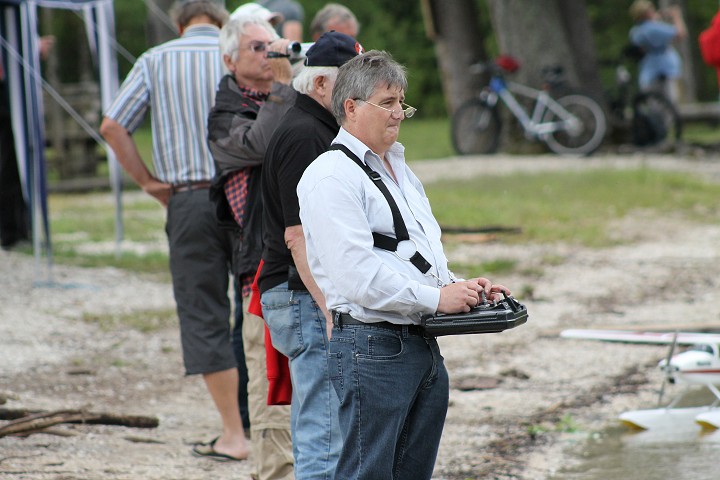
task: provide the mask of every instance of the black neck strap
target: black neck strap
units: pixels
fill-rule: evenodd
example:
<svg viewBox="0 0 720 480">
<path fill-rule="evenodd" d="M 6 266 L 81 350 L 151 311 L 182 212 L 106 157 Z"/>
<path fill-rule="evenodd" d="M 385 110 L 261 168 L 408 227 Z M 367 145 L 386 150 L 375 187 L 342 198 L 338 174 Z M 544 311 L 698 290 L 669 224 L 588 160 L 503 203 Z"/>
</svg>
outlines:
<svg viewBox="0 0 720 480">
<path fill-rule="evenodd" d="M 380 174 L 372 169 L 365 163 L 358 158 L 349 148 L 342 144 L 335 143 L 330 146 L 329 150 L 337 150 L 341 151 L 358 165 L 368 176 L 385 197 L 391 210 L 396 238 L 374 232 L 372 233 L 375 247 L 385 250 L 397 253 L 398 244 L 403 241 L 411 240 L 410 239 L 406 226 L 399 209 L 395 200 L 382 180 Z M 417 250 L 408 260 L 425 275 L 432 266 Z"/>
</svg>

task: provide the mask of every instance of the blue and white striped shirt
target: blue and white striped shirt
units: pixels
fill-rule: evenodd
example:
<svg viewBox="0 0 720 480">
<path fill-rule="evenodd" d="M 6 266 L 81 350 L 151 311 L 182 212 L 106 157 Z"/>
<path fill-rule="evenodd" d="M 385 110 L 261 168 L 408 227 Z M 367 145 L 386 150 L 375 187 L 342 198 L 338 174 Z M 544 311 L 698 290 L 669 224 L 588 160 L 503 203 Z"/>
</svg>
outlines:
<svg viewBox="0 0 720 480">
<path fill-rule="evenodd" d="M 131 134 L 141 124 L 149 108 L 152 112 L 153 163 L 156 177 L 161 181 L 171 183 L 208 180 L 215 175 L 215 166 L 207 144 L 207 120 L 209 112 L 215 101 L 215 93 L 222 74 L 222 61 L 219 48 L 219 29 L 213 25 L 204 24 L 188 27 L 181 38 L 170 41 L 149 50 L 140 57 L 123 83 L 116 98 L 104 115 L 124 126 Z"/>
</svg>

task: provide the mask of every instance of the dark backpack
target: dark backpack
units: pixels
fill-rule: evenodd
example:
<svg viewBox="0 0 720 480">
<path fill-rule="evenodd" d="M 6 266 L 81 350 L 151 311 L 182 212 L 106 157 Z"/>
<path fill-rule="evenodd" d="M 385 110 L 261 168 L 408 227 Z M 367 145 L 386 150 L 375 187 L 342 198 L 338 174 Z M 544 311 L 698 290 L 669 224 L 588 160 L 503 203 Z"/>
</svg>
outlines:
<svg viewBox="0 0 720 480">
<path fill-rule="evenodd" d="M 639 108 L 635 105 L 632 123 L 632 131 L 633 143 L 638 146 L 647 146 L 654 145 L 663 141 L 667 137 L 668 133 L 667 127 L 663 120 L 661 112 L 652 108 Z"/>
</svg>

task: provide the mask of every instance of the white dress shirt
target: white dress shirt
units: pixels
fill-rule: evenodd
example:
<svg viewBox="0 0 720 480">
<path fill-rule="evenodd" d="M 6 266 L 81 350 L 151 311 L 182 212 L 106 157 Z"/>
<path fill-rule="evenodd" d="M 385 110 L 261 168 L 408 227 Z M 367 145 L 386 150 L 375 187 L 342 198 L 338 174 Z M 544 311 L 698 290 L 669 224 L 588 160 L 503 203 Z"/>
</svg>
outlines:
<svg viewBox="0 0 720 480">
<path fill-rule="evenodd" d="M 351 314 L 356 319 L 370 323 L 387 321 L 398 324 L 419 323 L 422 314 L 434 313 L 438 306 L 440 294 L 437 279 L 420 272 L 414 265 L 391 252 L 374 247 L 372 233 L 376 232 L 395 238 L 392 214 L 388 202 L 379 189 L 359 166 L 342 152 L 333 150 L 321 155 L 305 170 L 297 190 L 310 270 L 326 299 L 327 308 Z M 432 266 L 430 272 L 446 284 L 451 277 L 442 245 L 440 228 L 433 215 L 422 185 L 405 163 L 403 146 L 397 142 L 385 153 L 396 177 L 397 183 L 385 168 L 381 159 L 359 140 L 342 128 L 333 142 L 343 144 L 380 175 L 398 205 L 410 237 L 417 245 L 417 249 Z"/>
</svg>

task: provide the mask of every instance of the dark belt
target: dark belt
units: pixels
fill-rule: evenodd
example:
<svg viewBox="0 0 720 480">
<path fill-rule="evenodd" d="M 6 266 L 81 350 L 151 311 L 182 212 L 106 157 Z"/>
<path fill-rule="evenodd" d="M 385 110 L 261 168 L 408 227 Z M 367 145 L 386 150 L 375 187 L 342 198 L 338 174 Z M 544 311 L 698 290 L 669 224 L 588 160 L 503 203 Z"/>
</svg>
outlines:
<svg viewBox="0 0 720 480">
<path fill-rule="evenodd" d="M 346 325 L 356 325 L 378 327 L 388 329 L 399 332 L 402 332 L 406 327 L 409 334 L 421 336 L 425 334 L 424 328 L 418 325 L 410 324 L 395 324 L 387 321 L 377 322 L 364 322 L 353 318 L 350 314 L 334 311 L 332 311 L 333 325 L 341 329 Z"/>
<path fill-rule="evenodd" d="M 187 182 L 173 184 L 171 186 L 171 193 L 174 194 L 192 191 L 196 190 L 207 189 L 211 187 L 212 183 L 211 181 L 191 181 Z"/>
</svg>

